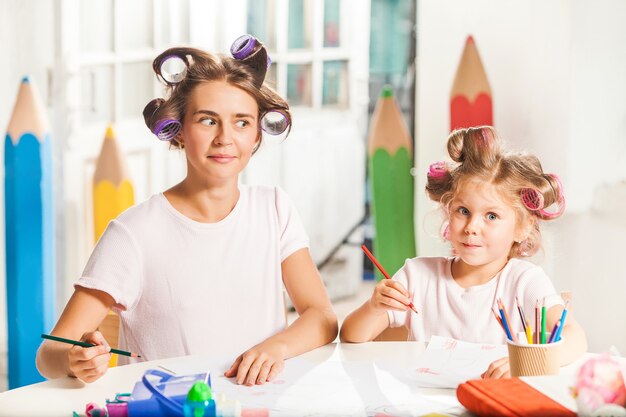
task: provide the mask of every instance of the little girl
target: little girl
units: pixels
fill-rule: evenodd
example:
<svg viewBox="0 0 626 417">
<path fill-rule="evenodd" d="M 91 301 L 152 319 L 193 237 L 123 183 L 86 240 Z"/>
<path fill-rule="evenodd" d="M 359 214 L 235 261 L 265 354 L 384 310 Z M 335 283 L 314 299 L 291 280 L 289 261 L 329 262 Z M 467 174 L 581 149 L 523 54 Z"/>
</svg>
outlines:
<svg viewBox="0 0 626 417">
<path fill-rule="evenodd" d="M 556 174 L 544 174 L 539 160 L 533 155 L 504 153 L 495 132 L 490 126 L 456 130 L 448 137 L 447 150 L 454 163 L 436 163 L 431 165 L 427 179 L 426 191 L 431 199 L 439 203 L 445 218 L 443 237 L 451 243 L 454 257 L 419 257 L 408 260 L 392 279 L 378 283 L 371 298 L 346 318 L 341 329 L 341 341 L 362 342 L 372 340 L 388 327 L 408 326 L 410 340 L 428 341 L 434 334 L 477 343 L 505 343 L 505 334 L 491 311 L 502 298 L 514 330 L 520 331 L 524 328 L 516 309 L 517 297 L 530 321 L 538 299 L 547 306 L 547 329 L 551 330 L 561 316 L 563 303 L 543 269 L 524 259 L 536 253 L 541 244 L 540 223 L 562 215 L 565 203 L 562 186 Z M 587 341 L 583 330 L 570 313 L 562 331 L 563 347 L 561 355 L 562 365 L 573 361 L 586 351 Z M 487 379 L 509 376 L 508 357 L 493 362 L 482 376 Z M 419 314 L 414 313 L 407 307 L 412 301 Z"/>
<path fill-rule="evenodd" d="M 265 135 L 280 135 L 290 131 L 291 120 L 288 103 L 263 83 L 269 59 L 263 45 L 248 34 L 238 39 L 231 49 L 233 57 L 215 56 L 193 48 L 171 48 L 154 59 L 153 67 L 159 79 L 167 84 L 169 98 L 152 100 L 143 112 L 146 123 L 156 137 L 185 152 L 188 173 L 181 183 L 126 211 L 110 223 L 94 250 L 52 334 L 96 344 L 89 349 L 45 340 L 37 354 L 37 366 L 43 377 L 52 378 L 69 375 L 90 383 L 106 373 L 110 352 L 107 342 L 96 329 L 111 307 L 119 314 L 121 323 L 119 343 L 121 349 L 138 353 L 146 360 L 197 354 L 219 357 L 231 354 L 234 360 L 224 375 L 235 378 L 238 384 L 262 384 L 276 377 L 283 367 L 284 360 L 332 341 L 337 335 L 337 321 L 323 284 L 309 253 L 307 236 L 292 202 L 281 188 L 238 185 L 238 178 Z M 283 285 L 300 317 L 286 328 Z M 120 356 L 119 363 L 126 363 L 129 359 Z"/>
</svg>

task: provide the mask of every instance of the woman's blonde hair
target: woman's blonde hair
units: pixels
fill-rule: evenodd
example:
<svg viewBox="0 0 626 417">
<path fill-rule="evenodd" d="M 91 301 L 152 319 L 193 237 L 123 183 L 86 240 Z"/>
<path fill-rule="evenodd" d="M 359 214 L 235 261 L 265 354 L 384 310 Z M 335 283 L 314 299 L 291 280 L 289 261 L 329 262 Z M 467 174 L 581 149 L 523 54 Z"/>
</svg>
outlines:
<svg viewBox="0 0 626 417">
<path fill-rule="evenodd" d="M 564 207 L 563 188 L 557 176 L 544 173 L 540 162 L 536 156 L 523 153 L 508 153 L 503 151 L 500 140 L 495 130 L 489 126 L 482 126 L 452 131 L 447 140 L 447 151 L 453 163 L 438 162 L 432 165 L 427 177 L 426 191 L 430 199 L 439 203 L 446 213 L 452 200 L 460 189 L 471 179 L 495 186 L 505 201 L 509 202 L 517 215 L 518 225 L 530 225 L 529 234 L 523 242 L 514 242 L 511 248 L 509 257 L 533 256 L 541 247 L 541 236 L 539 220 L 551 220 L 560 216 Z M 530 194 L 541 202 L 541 206 L 530 204 L 523 196 Z M 543 209 L 554 204 L 561 206 L 556 213 L 548 213 Z"/>
<path fill-rule="evenodd" d="M 166 98 L 157 98 L 147 104 L 143 112 L 145 122 L 149 129 L 153 132 L 158 122 L 164 120 L 174 120 L 183 122 L 187 108 L 187 104 L 193 92 L 198 85 L 205 82 L 222 80 L 244 91 L 254 98 L 259 108 L 258 121 L 267 111 L 277 110 L 284 114 L 291 127 L 291 116 L 288 103 L 260 78 L 258 69 L 246 62 L 229 56 L 221 55 L 214 55 L 198 49 L 177 47 L 168 49 L 155 58 L 153 62 L 153 68 L 156 74 L 160 74 L 160 66 L 165 59 L 172 56 L 182 57 L 187 64 L 187 73 L 180 82 L 166 87 Z M 182 145 L 177 141 L 172 139 L 171 146 L 178 148 Z M 259 136 L 261 132 L 259 127 Z"/>
</svg>

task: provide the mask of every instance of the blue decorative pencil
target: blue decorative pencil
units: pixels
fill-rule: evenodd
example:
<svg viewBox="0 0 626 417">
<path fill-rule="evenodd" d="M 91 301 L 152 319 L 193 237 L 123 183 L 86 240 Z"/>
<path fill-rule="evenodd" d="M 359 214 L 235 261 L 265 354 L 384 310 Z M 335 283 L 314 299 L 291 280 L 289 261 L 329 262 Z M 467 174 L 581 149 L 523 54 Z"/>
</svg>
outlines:
<svg viewBox="0 0 626 417">
<path fill-rule="evenodd" d="M 8 375 L 9 389 L 43 381 L 35 366 L 36 351 L 40 343 L 39 335 L 51 329 L 54 323 L 54 301 L 55 297 L 53 208 L 54 204 L 52 185 L 52 145 L 44 108 L 29 78 L 25 77 L 21 82 L 13 112 L 7 131 L 5 143 L 5 184 L 7 313 L 8 323 Z"/>
</svg>

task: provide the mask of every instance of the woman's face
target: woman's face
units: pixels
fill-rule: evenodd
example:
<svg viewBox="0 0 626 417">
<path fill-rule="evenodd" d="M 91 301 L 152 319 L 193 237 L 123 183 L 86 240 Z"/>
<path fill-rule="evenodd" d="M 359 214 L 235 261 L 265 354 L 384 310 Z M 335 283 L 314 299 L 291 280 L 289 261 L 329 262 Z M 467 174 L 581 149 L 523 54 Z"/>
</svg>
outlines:
<svg viewBox="0 0 626 417">
<path fill-rule="evenodd" d="M 211 81 L 198 84 L 188 101 L 180 140 L 184 145 L 188 167 L 188 175 L 214 184 L 236 180 L 249 161 L 255 146 L 260 139 L 260 133 L 258 129 L 258 106 L 254 98 L 243 90 L 223 81 Z"/>
</svg>

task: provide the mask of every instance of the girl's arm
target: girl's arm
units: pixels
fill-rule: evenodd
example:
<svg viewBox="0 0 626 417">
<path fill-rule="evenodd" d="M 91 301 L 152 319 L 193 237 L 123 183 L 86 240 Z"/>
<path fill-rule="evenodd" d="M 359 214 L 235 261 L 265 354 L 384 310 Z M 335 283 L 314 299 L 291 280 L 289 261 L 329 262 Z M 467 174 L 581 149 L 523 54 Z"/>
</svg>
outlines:
<svg viewBox="0 0 626 417">
<path fill-rule="evenodd" d="M 408 292 L 398 281 L 387 279 L 383 279 L 376 286 L 371 298 L 360 307 L 348 315 L 341 326 L 340 338 L 342 342 L 353 342 L 357 343 L 371 341 L 390 325 L 387 310 L 408 311 L 407 305 L 411 303 Z"/>
<path fill-rule="evenodd" d="M 36 358 L 36 365 L 41 375 L 49 379 L 65 376 L 75 376 L 86 382 L 92 382 L 106 372 L 110 355 L 109 352 L 110 348 L 100 333 L 95 331 L 105 317 L 108 311 L 115 303 L 111 296 L 101 291 L 83 288 L 78 286 L 66 306 L 51 334 L 57 336 L 70 339 L 84 341 L 99 345 L 89 348 L 85 348 L 48 340 L 44 340 L 38 350 Z"/>
<path fill-rule="evenodd" d="M 585 333 L 583 329 L 580 325 L 574 318 L 571 311 L 568 311 L 563 329 L 561 335 L 563 342 L 560 352 L 561 366 L 566 365 L 574 361 L 587 351 L 587 341 Z M 561 317 L 563 309 L 562 305 L 556 305 L 547 310 L 547 321 L 546 331 L 552 331 L 554 326 Z"/>
<path fill-rule="evenodd" d="M 236 383 L 245 385 L 262 384 L 274 378 L 282 369 L 284 359 L 293 357 L 333 341 L 337 337 L 338 328 L 337 319 L 318 271 L 306 247 L 295 252 L 282 262 L 282 271 L 283 279 L 286 289 L 299 316 L 289 327 L 250 349 L 237 358 L 225 375 L 230 378 L 236 375 Z"/>
</svg>

